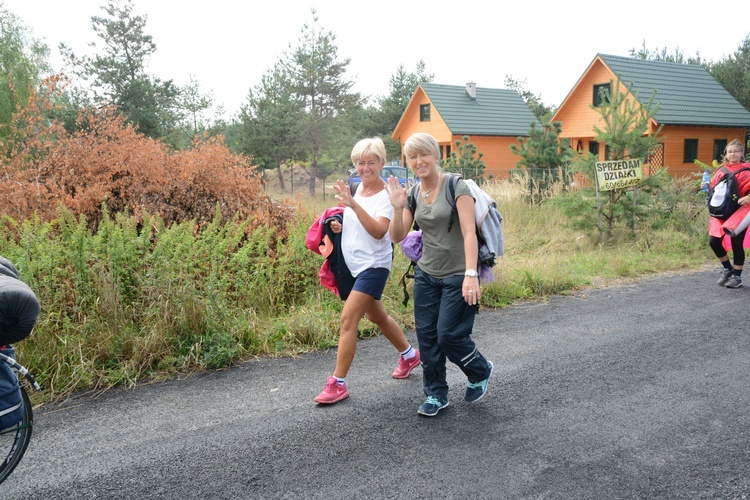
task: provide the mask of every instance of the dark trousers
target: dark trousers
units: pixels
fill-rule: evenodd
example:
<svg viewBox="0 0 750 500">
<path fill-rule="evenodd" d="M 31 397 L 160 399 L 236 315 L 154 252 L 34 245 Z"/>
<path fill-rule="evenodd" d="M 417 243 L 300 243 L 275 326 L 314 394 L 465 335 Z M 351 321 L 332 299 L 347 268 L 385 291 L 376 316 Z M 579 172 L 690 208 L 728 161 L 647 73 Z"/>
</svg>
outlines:
<svg viewBox="0 0 750 500">
<path fill-rule="evenodd" d="M 478 306 L 468 306 L 462 296 L 463 275 L 456 275 L 441 279 L 432 277 L 415 265 L 414 303 L 415 307 L 415 323 L 423 370 L 423 383 L 425 395 L 448 399 L 448 386 L 446 378 L 446 358 L 459 367 L 471 382 L 478 382 L 487 378 L 490 373 L 487 361 L 477 349 L 471 337 L 474 320 Z"/>
</svg>

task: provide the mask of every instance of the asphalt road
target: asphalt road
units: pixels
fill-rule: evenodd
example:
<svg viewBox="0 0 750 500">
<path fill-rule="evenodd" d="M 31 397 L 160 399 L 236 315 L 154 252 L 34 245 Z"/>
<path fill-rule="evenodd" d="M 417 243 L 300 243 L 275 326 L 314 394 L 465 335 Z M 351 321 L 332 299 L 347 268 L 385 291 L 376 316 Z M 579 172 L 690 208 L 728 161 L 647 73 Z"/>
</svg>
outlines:
<svg viewBox="0 0 750 500">
<path fill-rule="evenodd" d="M 348 381 L 351 397 L 335 406 L 319 407 L 312 402 L 334 365 L 334 350 L 289 359 L 258 359 L 233 368 L 128 390 L 114 390 L 95 397 L 83 395 L 37 409 L 33 440 L 20 466 L 0 488 L 0 499 L 128 498 L 201 499 L 283 498 L 370 499 L 472 498 L 589 499 L 629 498 L 750 499 L 750 367 L 749 288 L 731 290 L 715 285 L 716 270 L 707 268 L 696 272 L 663 276 L 500 310 L 482 310 L 476 321 L 475 338 L 482 352 L 496 364 L 489 395 L 475 405 L 463 402 L 464 376 L 449 364 L 450 406 L 433 419 L 416 415 L 422 399 L 420 369 L 405 381 L 389 378 L 396 361 L 395 352 L 383 337 L 361 341 Z"/>
</svg>

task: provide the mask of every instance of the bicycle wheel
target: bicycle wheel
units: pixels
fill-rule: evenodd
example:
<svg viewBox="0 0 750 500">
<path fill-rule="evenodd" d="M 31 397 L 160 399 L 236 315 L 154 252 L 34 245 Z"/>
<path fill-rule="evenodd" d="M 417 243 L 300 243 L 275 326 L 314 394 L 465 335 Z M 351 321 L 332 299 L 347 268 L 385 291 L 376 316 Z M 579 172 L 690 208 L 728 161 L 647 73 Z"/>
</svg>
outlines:
<svg viewBox="0 0 750 500">
<path fill-rule="evenodd" d="M 21 391 L 24 409 L 24 413 L 22 421 L 18 425 L 0 431 L 0 457 L 3 461 L 0 465 L 0 484 L 6 479 L 18 464 L 22 458 L 30 441 L 33 424 L 33 419 L 31 403 L 25 389 L 22 384 Z"/>
</svg>

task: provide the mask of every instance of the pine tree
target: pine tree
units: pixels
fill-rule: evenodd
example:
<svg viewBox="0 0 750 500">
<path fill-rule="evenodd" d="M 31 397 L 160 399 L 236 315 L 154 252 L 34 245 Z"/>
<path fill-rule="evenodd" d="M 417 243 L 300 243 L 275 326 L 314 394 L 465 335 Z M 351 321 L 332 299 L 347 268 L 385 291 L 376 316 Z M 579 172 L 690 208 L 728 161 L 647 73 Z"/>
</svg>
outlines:
<svg viewBox="0 0 750 500">
<path fill-rule="evenodd" d="M 652 95 L 646 104 L 640 103 L 637 95 L 630 98 L 628 93 L 621 91 L 621 82 L 610 80 L 609 91 L 604 89 L 600 106 L 593 108 L 601 115 L 603 127 L 594 126 L 595 140 L 606 145 L 608 153 L 608 160 L 638 159 L 645 160 L 649 152 L 661 143 L 660 135 L 662 124 L 654 130 L 650 130 L 652 120 L 661 106 L 655 102 L 656 94 Z M 632 218 L 634 228 L 635 212 L 632 202 L 626 195 L 627 188 L 609 190 L 608 200 L 598 209 L 598 216 L 605 219 L 606 230 L 601 229 L 603 241 L 610 239 L 615 222 L 626 215 Z"/>
<path fill-rule="evenodd" d="M 70 48 L 60 45 L 63 56 L 72 67 L 75 74 L 91 86 L 94 101 L 98 105 L 114 103 L 127 118 L 142 133 L 153 138 L 163 138 L 176 129 L 179 118 L 176 101 L 181 90 L 170 80 L 164 81 L 147 74 L 147 62 L 157 49 L 152 36 L 145 33 L 147 16 L 134 15 L 132 0 L 111 0 L 103 9 L 108 16 L 92 16 L 92 28 L 102 43 L 101 52 L 93 56 L 77 57 Z"/>
<path fill-rule="evenodd" d="M 517 165 L 527 170 L 529 182 L 529 197 L 531 203 L 540 203 L 543 193 L 548 186 L 560 180 L 562 167 L 569 162 L 573 154 L 568 143 L 559 139 L 562 128 L 560 121 L 546 124 L 539 128 L 532 121 L 528 137 L 518 137 L 519 145 L 511 144 L 510 148 L 513 153 L 521 157 Z"/>
<path fill-rule="evenodd" d="M 310 167 L 311 171 L 309 188 L 311 196 L 315 194 L 316 180 L 319 174 L 318 161 L 321 153 L 331 141 L 331 132 L 334 121 L 339 114 L 345 112 L 348 108 L 360 105 L 360 95 L 348 93 L 354 83 L 345 77 L 346 71 L 351 59 L 339 59 L 335 35 L 318 27 L 315 9 L 312 9 L 313 23 L 304 25 L 298 47 L 286 55 L 283 63 L 290 76 L 296 95 L 303 100 L 305 108 L 305 118 L 302 123 L 304 138 L 307 142 L 311 158 Z"/>
<path fill-rule="evenodd" d="M 483 155 L 473 143 L 469 142 L 470 136 L 463 136 L 461 140 L 454 141 L 458 153 L 452 150 L 445 161 L 445 171 L 460 173 L 464 178 L 473 179 L 478 183 L 482 182 L 483 177 L 486 166 L 482 159 Z"/>
</svg>

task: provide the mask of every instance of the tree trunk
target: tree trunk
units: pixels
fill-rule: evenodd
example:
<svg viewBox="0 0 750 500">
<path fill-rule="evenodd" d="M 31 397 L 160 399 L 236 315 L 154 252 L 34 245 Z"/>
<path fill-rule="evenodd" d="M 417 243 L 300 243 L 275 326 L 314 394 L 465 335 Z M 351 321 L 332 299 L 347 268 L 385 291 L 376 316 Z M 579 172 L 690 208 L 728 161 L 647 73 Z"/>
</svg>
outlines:
<svg viewBox="0 0 750 500">
<path fill-rule="evenodd" d="M 316 189 L 316 182 L 318 169 L 317 164 L 317 153 L 314 153 L 310 168 L 309 189 L 310 195 L 314 197 Z"/>
<path fill-rule="evenodd" d="M 279 180 L 279 182 L 280 189 L 283 193 L 285 191 L 285 187 L 284 182 L 283 173 L 281 169 L 281 165 L 282 165 L 281 159 L 277 157 L 275 162 Z"/>
<path fill-rule="evenodd" d="M 611 239 L 613 234 L 614 212 L 614 205 L 617 201 L 616 196 L 616 190 L 612 190 L 609 192 L 610 196 L 609 205 L 608 210 L 609 212 L 607 224 L 607 242 Z"/>
</svg>

